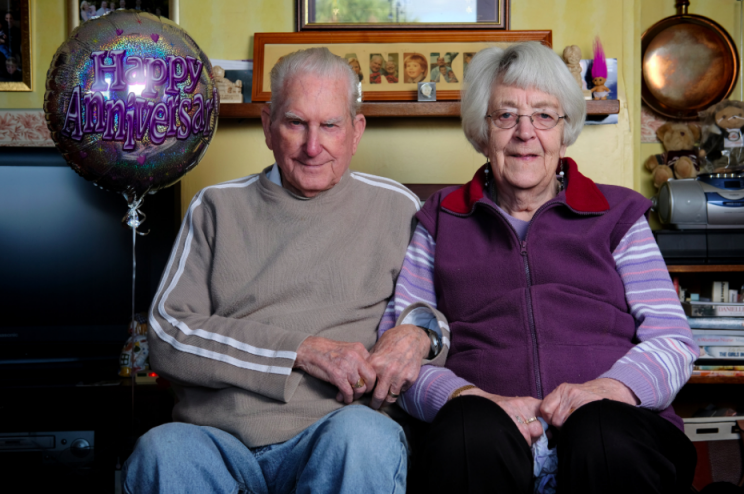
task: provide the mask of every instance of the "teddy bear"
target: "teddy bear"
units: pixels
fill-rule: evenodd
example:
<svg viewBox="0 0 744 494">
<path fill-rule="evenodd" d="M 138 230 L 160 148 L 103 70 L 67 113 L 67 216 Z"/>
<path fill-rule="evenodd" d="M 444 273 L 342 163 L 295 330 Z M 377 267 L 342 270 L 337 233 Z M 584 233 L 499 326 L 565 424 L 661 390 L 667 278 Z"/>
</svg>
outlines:
<svg viewBox="0 0 744 494">
<path fill-rule="evenodd" d="M 678 178 L 693 178 L 697 176 L 699 169 L 698 150 L 694 147 L 700 136 L 700 128 L 693 124 L 677 123 L 666 123 L 657 129 L 657 137 L 663 144 L 666 152 L 649 157 L 645 163 L 645 168 L 651 172 L 654 185 L 658 188 L 669 179 Z"/>
<path fill-rule="evenodd" d="M 742 135 L 744 124 L 744 103 L 733 100 L 725 100 L 699 113 L 703 126 L 701 144 L 701 153 L 709 172 L 719 172 L 740 168 L 744 163 L 744 139 Z"/>
</svg>

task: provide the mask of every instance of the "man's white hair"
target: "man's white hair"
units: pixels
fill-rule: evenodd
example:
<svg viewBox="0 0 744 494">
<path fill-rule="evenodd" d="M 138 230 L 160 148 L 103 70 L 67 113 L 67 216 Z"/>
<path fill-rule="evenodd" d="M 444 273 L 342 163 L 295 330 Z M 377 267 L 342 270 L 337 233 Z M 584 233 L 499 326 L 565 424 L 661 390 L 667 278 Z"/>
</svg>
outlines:
<svg viewBox="0 0 744 494">
<path fill-rule="evenodd" d="M 358 77 L 351 67 L 346 59 L 333 54 L 326 47 L 319 47 L 297 51 L 283 57 L 272 69 L 270 74 L 271 84 L 271 120 L 275 119 L 285 97 L 285 91 L 291 80 L 309 75 L 346 80 L 348 88 L 347 98 L 348 102 L 348 110 L 353 123 L 356 115 L 360 108 L 359 96 Z"/>
<path fill-rule="evenodd" d="M 565 115 L 562 142 L 565 146 L 569 146 L 575 142 L 583 127 L 586 116 L 586 103 L 582 92 L 562 59 L 548 47 L 534 41 L 515 44 L 505 49 L 494 47 L 483 49 L 474 56 L 469 65 L 463 84 L 461 108 L 462 127 L 466 137 L 478 152 L 484 153 L 489 140 L 488 123 L 485 117 L 488 112 L 493 89 L 498 85 L 516 86 L 525 89 L 535 89 L 556 97 Z"/>
</svg>

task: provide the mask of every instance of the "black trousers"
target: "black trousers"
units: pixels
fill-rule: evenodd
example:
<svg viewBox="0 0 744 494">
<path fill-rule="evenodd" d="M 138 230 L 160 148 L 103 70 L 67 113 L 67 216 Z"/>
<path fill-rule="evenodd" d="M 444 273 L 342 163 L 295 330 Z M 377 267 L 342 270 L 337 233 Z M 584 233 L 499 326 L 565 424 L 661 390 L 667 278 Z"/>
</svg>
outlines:
<svg viewBox="0 0 744 494">
<path fill-rule="evenodd" d="M 558 494 L 600 493 L 604 494 L 675 493 L 690 493 L 697 459 L 694 446 L 679 429 L 653 412 L 610 400 L 602 400 L 585 405 L 572 413 L 556 437 L 558 456 Z M 413 464 L 410 492 L 443 493 L 508 493 L 531 494 L 533 489 L 533 460 L 530 448 L 509 416 L 498 405 L 483 397 L 465 396 L 450 401 L 440 411 L 428 430 L 420 432 L 413 450 Z"/>
</svg>

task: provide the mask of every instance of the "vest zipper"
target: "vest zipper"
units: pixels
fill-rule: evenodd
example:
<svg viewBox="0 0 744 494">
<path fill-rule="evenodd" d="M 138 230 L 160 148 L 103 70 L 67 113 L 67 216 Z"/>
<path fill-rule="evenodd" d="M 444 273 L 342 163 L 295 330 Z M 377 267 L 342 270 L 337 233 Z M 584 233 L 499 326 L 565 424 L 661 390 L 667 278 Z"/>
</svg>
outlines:
<svg viewBox="0 0 744 494">
<path fill-rule="evenodd" d="M 523 239 L 520 243 L 521 248 L 520 252 L 523 258 L 527 284 L 526 292 L 526 296 L 528 315 L 528 319 L 532 344 L 534 366 L 533 366 L 537 391 L 537 399 L 543 399 L 543 393 L 540 374 L 539 356 L 537 348 L 536 333 L 531 292 L 531 280 L 529 264 L 527 254 L 527 241 Z"/>
</svg>

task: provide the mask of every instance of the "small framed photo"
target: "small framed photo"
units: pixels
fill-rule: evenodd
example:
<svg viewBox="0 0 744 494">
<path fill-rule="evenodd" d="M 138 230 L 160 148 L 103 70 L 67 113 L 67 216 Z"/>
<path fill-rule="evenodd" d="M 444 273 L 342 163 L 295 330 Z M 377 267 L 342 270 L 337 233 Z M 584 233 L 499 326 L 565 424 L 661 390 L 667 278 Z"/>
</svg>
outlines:
<svg viewBox="0 0 744 494">
<path fill-rule="evenodd" d="M 425 0 L 408 0 L 402 1 L 384 0 L 360 2 L 356 0 L 296 0 L 297 23 L 297 31 L 318 30 L 354 30 L 399 29 L 412 30 L 456 29 L 509 30 L 510 0 Z"/>
<path fill-rule="evenodd" d="M 70 32 L 75 28 L 94 17 L 99 17 L 109 12 L 117 10 L 133 10 L 150 13 L 159 16 L 167 18 L 178 23 L 179 0 L 68 0 L 69 18 L 69 30 Z"/>
<path fill-rule="evenodd" d="M 333 53 L 345 59 L 359 77 L 364 101 L 418 101 L 420 96 L 420 83 L 427 82 L 439 83 L 439 90 L 435 97 L 438 101 L 459 100 L 464 74 L 473 55 L 480 50 L 492 46 L 507 47 L 511 44 L 528 41 L 537 41 L 552 47 L 552 31 L 395 31 L 391 32 L 365 31 L 350 32 L 342 31 L 319 32 L 307 31 L 296 33 L 255 33 L 254 40 L 252 102 L 270 101 L 270 71 L 280 58 L 295 51 L 312 47 L 326 47 Z"/>
<path fill-rule="evenodd" d="M 32 66 L 30 42 L 31 38 L 30 27 L 30 0 L 7 0 L 7 9 L 0 10 L 0 62 L 0 91 L 32 91 Z"/>
<path fill-rule="evenodd" d="M 421 102 L 432 101 L 436 101 L 436 82 L 418 82 L 418 101 Z"/>
</svg>

